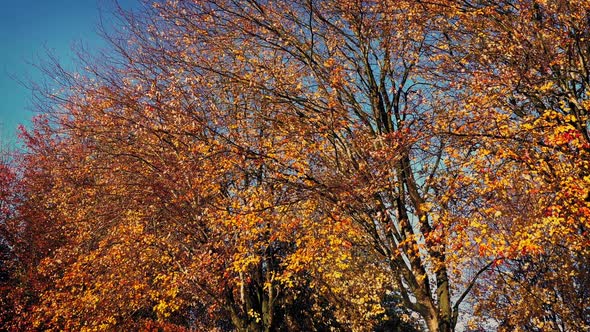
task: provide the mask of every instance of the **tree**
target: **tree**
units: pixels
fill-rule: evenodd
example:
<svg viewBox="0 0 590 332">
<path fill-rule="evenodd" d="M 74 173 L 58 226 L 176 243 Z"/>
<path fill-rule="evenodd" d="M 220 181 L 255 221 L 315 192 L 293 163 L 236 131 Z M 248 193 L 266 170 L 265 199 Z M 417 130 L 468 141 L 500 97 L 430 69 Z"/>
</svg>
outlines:
<svg viewBox="0 0 590 332">
<path fill-rule="evenodd" d="M 174 109 L 174 95 L 167 101 L 141 100 L 140 81 L 138 77 L 132 86 L 107 87 L 89 82 L 77 82 L 84 93 L 72 94 L 51 124 L 41 120 L 35 131 L 26 135 L 31 155 L 22 166 L 45 176 L 28 176 L 30 187 L 43 186 L 35 195 L 43 201 L 45 212 L 62 232 L 59 241 L 53 241 L 54 250 L 42 261 L 36 273 L 49 280 L 30 316 L 34 327 L 46 329 L 107 329 L 115 326 L 133 328 L 161 325 L 168 329 L 199 324 L 200 328 L 225 328 L 229 321 L 239 330 L 267 330 L 289 325 L 275 319 L 288 316 L 300 283 L 306 283 L 301 264 L 318 249 L 327 254 L 339 251 L 321 244 L 324 237 L 307 235 L 324 219 L 312 199 L 264 181 L 268 171 L 258 158 L 243 158 L 231 144 L 219 144 L 217 130 L 228 130 L 229 122 L 211 127 L 193 110 Z M 239 135 L 259 137 L 258 128 L 250 132 L 240 130 Z M 44 225 L 44 219 L 33 219 L 27 225 L 37 227 Z M 202 315 L 195 324 L 187 321 L 191 315 Z M 304 252 L 298 247 L 305 247 L 308 239 L 316 242 Z M 338 233 L 325 231 L 326 236 L 335 237 Z M 304 304 L 311 307 L 315 298 L 311 298 Z M 252 144 L 266 144 L 261 138 Z M 310 315 L 308 326 L 315 326 Z"/>
<path fill-rule="evenodd" d="M 287 291 L 303 271 L 312 275 L 312 281 L 325 283 L 316 296 L 345 297 L 339 310 L 368 307 L 353 325 L 384 313 L 380 301 L 390 292 L 398 295 L 405 307 L 420 314 L 431 331 L 451 331 L 457 322 L 459 306 L 475 280 L 467 280 L 465 290 L 458 290 L 453 304 L 449 268 L 461 258 L 446 254 L 455 223 L 442 213 L 451 200 L 444 179 L 457 170 L 446 150 L 449 141 L 432 131 L 440 111 L 456 101 L 436 71 L 439 55 L 448 53 L 440 47 L 450 9 L 416 2 L 306 2 L 280 3 L 215 1 L 171 3 L 156 8 L 143 24 L 132 26 L 131 46 L 114 41 L 123 61 L 117 65 L 93 71 L 99 82 L 74 80 L 54 122 L 29 135 L 28 144 L 33 153 L 30 165 L 52 175 L 55 182 L 42 191 L 51 218 L 64 230 L 57 249 L 43 260 L 38 273 L 51 280 L 33 316 L 36 325 L 46 328 L 78 328 L 84 322 L 99 329 L 145 318 L 163 320 L 194 305 L 222 309 L 238 330 L 274 329 L 275 308 L 288 299 L 274 297 Z M 349 283 L 370 271 L 378 273 L 374 284 Z M 304 263 L 312 267 L 310 271 L 301 270 Z M 120 292 L 121 286 L 134 291 Z"/>
<path fill-rule="evenodd" d="M 151 63 L 166 63 L 166 68 L 174 68 L 180 77 L 198 72 L 209 77 L 207 83 L 217 91 L 233 95 L 227 108 L 241 106 L 256 125 L 271 128 L 266 134 L 296 140 L 292 150 L 276 155 L 255 145 L 254 151 L 281 181 L 313 193 L 330 209 L 353 221 L 361 242 L 350 241 L 378 266 L 387 271 L 391 289 L 399 293 L 406 307 L 420 314 L 430 330 L 453 331 L 458 315 L 458 307 L 475 280 L 467 280 L 465 288 L 452 293 L 448 269 L 460 258 L 447 254 L 447 246 L 453 239 L 451 235 L 456 223 L 440 214 L 455 197 L 446 191 L 448 184 L 441 179 L 454 176 L 449 173 L 456 161 L 446 151 L 449 141 L 432 130 L 441 111 L 457 102 L 437 69 L 440 56 L 448 54 L 445 37 L 446 21 L 456 15 L 454 5 L 421 3 L 413 1 L 380 2 L 304 1 L 289 2 L 227 1 L 204 1 L 199 3 L 171 2 L 156 8 L 161 19 L 136 34 L 143 36 L 146 30 L 151 37 L 140 38 L 144 57 L 153 59 Z M 255 94 L 269 105 L 263 109 L 247 103 L 236 103 L 236 97 L 246 93 Z M 244 151 L 252 153 L 252 141 L 233 140 L 229 132 L 225 137 Z M 223 105 L 223 100 L 215 100 L 216 107 Z"/>
<path fill-rule="evenodd" d="M 510 259 L 497 269 L 498 277 L 485 292 L 490 300 L 481 302 L 481 311 L 500 320 L 505 329 L 578 331 L 588 329 L 588 313 L 583 304 L 588 300 L 587 288 L 588 250 L 587 216 L 588 200 L 588 112 L 589 52 L 588 3 L 584 1 L 502 1 L 495 3 L 473 3 L 472 12 L 486 13 L 475 20 L 469 12 L 465 16 L 462 33 L 478 37 L 455 47 L 455 52 L 465 57 L 465 67 L 470 73 L 465 81 L 458 81 L 468 92 L 462 126 L 453 130 L 454 134 L 476 143 L 470 167 L 485 174 L 476 185 L 482 202 L 481 209 L 491 231 L 479 238 L 489 255 Z"/>
<path fill-rule="evenodd" d="M 580 286 L 587 283 L 587 159 L 588 9 L 578 13 L 570 2 L 503 1 L 256 1 L 207 0 L 157 3 L 139 15 L 125 14 L 127 31 L 111 37 L 112 53 L 103 61 L 86 61 L 82 76 L 60 72 L 65 93 L 47 95 L 55 107 L 24 136 L 28 151 L 21 158 L 22 181 L 17 189 L 23 200 L 17 224 L 34 251 L 25 265 L 32 294 L 23 321 L 38 329 L 208 329 L 245 331 L 416 328 L 421 324 L 430 331 L 454 331 L 464 302 L 471 295 L 478 295 L 477 315 L 491 315 L 505 328 L 585 328 L 586 311 L 577 309 L 587 296 Z M 507 306 L 529 302 L 530 293 L 545 296 L 534 306 L 508 312 Z M 561 274 L 558 263 L 566 266 L 567 274 Z"/>
</svg>

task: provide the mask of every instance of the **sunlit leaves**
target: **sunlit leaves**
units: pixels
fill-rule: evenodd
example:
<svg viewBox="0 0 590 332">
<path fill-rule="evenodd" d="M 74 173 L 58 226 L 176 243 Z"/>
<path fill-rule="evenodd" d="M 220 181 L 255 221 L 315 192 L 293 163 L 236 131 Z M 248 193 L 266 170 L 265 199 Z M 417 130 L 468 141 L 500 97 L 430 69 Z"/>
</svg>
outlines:
<svg viewBox="0 0 590 332">
<path fill-rule="evenodd" d="M 17 172 L 0 169 L 0 211 L 19 237 L 21 286 L 11 294 L 31 293 L 20 321 L 38 329 L 69 330 L 134 329 L 271 330 L 376 329 L 406 321 L 434 331 L 454 331 L 465 303 L 473 294 L 475 314 L 470 323 L 495 318 L 498 328 L 550 329 L 561 323 L 566 329 L 586 329 L 585 312 L 576 310 L 587 296 L 579 286 L 587 284 L 590 175 L 588 119 L 588 4 L 583 1 L 501 1 L 497 2 L 441 1 L 171 1 L 156 4 L 142 16 L 129 16 L 129 29 L 111 40 L 115 57 L 68 78 L 64 96 L 50 95 L 54 110 L 36 121 L 34 128 L 22 134 L 27 150 L 16 159 Z"/>
</svg>

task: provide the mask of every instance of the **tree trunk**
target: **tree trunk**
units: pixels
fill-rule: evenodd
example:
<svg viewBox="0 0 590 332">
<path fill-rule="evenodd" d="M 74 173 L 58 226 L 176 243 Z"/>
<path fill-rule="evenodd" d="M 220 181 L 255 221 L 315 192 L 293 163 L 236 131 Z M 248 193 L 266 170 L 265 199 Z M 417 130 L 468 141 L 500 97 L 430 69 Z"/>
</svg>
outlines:
<svg viewBox="0 0 590 332">
<path fill-rule="evenodd" d="M 451 323 L 450 319 L 446 319 L 441 318 L 438 316 L 435 316 L 425 319 L 427 324 L 428 330 L 431 332 L 453 332 L 454 328 Z"/>
</svg>

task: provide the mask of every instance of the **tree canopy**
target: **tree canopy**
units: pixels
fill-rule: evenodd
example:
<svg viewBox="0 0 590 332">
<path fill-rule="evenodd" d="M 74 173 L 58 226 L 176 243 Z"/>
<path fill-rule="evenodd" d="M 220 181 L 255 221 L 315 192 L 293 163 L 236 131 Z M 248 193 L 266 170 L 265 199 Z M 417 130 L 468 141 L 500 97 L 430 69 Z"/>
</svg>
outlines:
<svg viewBox="0 0 590 332">
<path fill-rule="evenodd" d="M 590 70 L 590 3 L 585 0 L 431 0 L 294 0 L 213 0 L 177 1 L 147 3 L 140 12 L 119 14 L 126 25 L 107 37 L 112 48 L 97 57 L 85 56 L 78 74 L 55 69 L 61 88 L 42 93 L 41 114 L 21 136 L 25 147 L 0 166 L 0 292 L 0 325 L 9 330 L 49 330 L 386 331 L 495 329 L 501 331 L 581 331 L 590 328 L 590 220 L 590 133 L 588 125 Z"/>
</svg>

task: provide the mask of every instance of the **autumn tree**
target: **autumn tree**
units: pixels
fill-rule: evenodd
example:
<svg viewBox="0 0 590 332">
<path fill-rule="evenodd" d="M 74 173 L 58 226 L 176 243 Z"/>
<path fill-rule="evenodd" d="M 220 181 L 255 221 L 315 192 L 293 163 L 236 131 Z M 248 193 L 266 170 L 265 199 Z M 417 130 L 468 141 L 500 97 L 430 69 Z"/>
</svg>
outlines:
<svg viewBox="0 0 590 332">
<path fill-rule="evenodd" d="M 353 222 L 360 240 L 350 241 L 386 273 L 390 289 L 403 299 L 404 306 L 420 314 L 431 331 L 449 331 L 455 328 L 460 305 L 481 270 L 489 266 L 489 261 L 472 267 L 474 278 L 451 279 L 450 268 L 463 257 L 447 254 L 457 222 L 445 215 L 449 203 L 463 200 L 448 189 L 452 184 L 442 179 L 452 178 L 461 169 L 446 149 L 451 144 L 447 136 L 439 135 L 433 130 L 441 113 L 460 104 L 437 68 L 443 55 L 449 55 L 445 31 L 456 14 L 457 6 L 445 3 L 426 4 L 414 1 L 391 2 L 305 1 L 287 2 L 229 1 L 173 2 L 156 8 L 162 20 L 148 30 L 162 44 L 142 46 L 157 63 L 170 61 L 184 73 L 204 71 L 220 84 L 220 91 L 257 91 L 268 103 L 281 106 L 281 113 L 274 113 L 272 107 L 264 109 L 247 108 L 255 122 L 274 129 L 268 133 L 285 132 L 298 141 L 297 149 L 279 156 L 264 154 L 264 162 L 279 172 L 274 176 L 292 185 L 301 186 L 301 182 L 326 205 Z M 252 143 L 237 141 L 238 145 L 245 149 Z"/>
<path fill-rule="evenodd" d="M 18 158 L 20 211 L 10 218 L 20 238 L 33 248 L 21 262 L 31 296 L 21 320 L 30 329 L 208 329 L 249 331 L 411 329 L 421 325 L 430 331 L 454 331 L 464 304 L 471 295 L 477 296 L 476 314 L 497 320 L 500 329 L 587 329 L 586 293 L 588 252 L 588 82 L 588 4 L 582 1 L 345 1 L 171 0 L 122 17 L 127 22 L 126 29 L 108 37 L 113 49 L 104 60 L 82 58 L 85 68 L 81 75 L 58 72 L 64 89 L 47 94 L 51 107 L 23 137 L 28 150 Z M 411 319 L 412 312 L 420 317 L 419 325 Z"/>
<path fill-rule="evenodd" d="M 49 280 L 29 318 L 34 327 L 46 329 L 76 329 L 86 326 L 95 329 L 155 327 L 179 329 L 190 326 L 225 329 L 231 324 L 239 330 L 293 329 L 298 323 L 310 327 L 334 324 L 323 320 L 329 316 L 330 307 L 319 302 L 317 310 L 323 310 L 321 318 L 313 318 L 313 303 L 322 299 L 310 297 L 303 264 L 315 254 L 338 252 L 319 242 L 339 235 L 330 230 L 312 236 L 308 233 L 317 231 L 316 223 L 326 220 L 312 198 L 265 181 L 268 170 L 255 154 L 246 157 L 217 130 L 252 142 L 251 152 L 259 144 L 269 149 L 277 137 L 265 140 L 256 126 L 246 130 L 248 119 L 221 107 L 217 117 L 212 107 L 182 109 L 174 103 L 184 96 L 178 93 L 174 82 L 167 82 L 171 94 L 159 101 L 155 90 L 142 91 L 143 84 L 149 89 L 155 89 L 135 76 L 132 82 L 125 75 L 121 81 L 111 81 L 111 87 L 80 80 L 72 89 L 70 99 L 56 106 L 52 121 L 39 121 L 34 131 L 25 135 L 31 154 L 23 166 L 52 177 L 48 185 L 46 177 L 30 177 L 31 185 L 44 185 L 46 189 L 36 194 L 43 198 L 45 212 L 62 232 L 53 245 L 58 247 L 35 268 L 35 273 Z M 302 311 L 310 314 L 303 322 L 289 316 L 296 313 L 302 319 Z M 43 219 L 34 219 L 29 224 L 43 226 Z M 307 302 L 297 301 L 297 296 L 308 296 Z M 186 321 L 192 315 L 198 316 L 198 322 Z M 315 241 L 304 252 L 306 241 Z M 242 131 L 233 130 L 237 122 Z M 65 308 L 61 303 L 73 303 Z"/>
<path fill-rule="evenodd" d="M 297 294 L 297 283 L 309 281 L 316 291 L 305 310 L 325 318 L 330 312 L 352 328 L 368 326 L 391 308 L 384 308 L 386 296 L 398 297 L 405 308 L 419 314 L 430 331 L 452 331 L 456 325 L 460 305 L 479 275 L 463 279 L 450 270 L 464 258 L 447 251 L 457 223 L 445 215 L 449 202 L 457 199 L 445 179 L 462 170 L 447 150 L 449 139 L 434 132 L 440 113 L 457 103 L 447 81 L 441 80 L 436 68 L 445 53 L 445 29 L 456 8 L 412 1 L 381 2 L 303 1 L 293 2 L 222 1 L 172 2 L 157 5 L 144 20 L 132 21 L 130 38 L 112 39 L 120 60 L 113 66 L 89 69 L 94 79 L 73 79 L 66 97 L 57 96 L 58 106 L 51 124 L 42 124 L 26 137 L 32 156 L 28 167 L 51 174 L 52 180 L 42 194 L 46 215 L 63 231 L 55 250 L 44 259 L 36 271 L 50 281 L 31 317 L 35 327 L 72 329 L 87 325 L 97 329 L 141 324 L 142 320 L 175 323 L 174 314 L 195 306 L 221 310 L 238 330 L 275 330 L 277 313 Z M 362 282 L 372 275 L 373 283 Z M 330 303 L 321 308 L 322 298 Z"/>
<path fill-rule="evenodd" d="M 8 160 L 4 160 L 0 166 L 0 293 L 1 297 L 0 304 L 0 324 L 5 324 L 19 314 L 17 306 L 17 300 L 11 297 L 11 289 L 17 283 L 18 265 L 13 244 L 19 236 L 8 231 L 15 212 L 16 203 L 15 191 L 12 189 L 16 181 L 16 175 Z"/>
<path fill-rule="evenodd" d="M 488 232 L 477 239 L 484 244 L 482 251 L 493 257 L 508 258 L 496 270 L 498 278 L 484 289 L 490 301 L 480 303 L 481 312 L 499 320 L 502 329 L 578 331 L 588 329 L 588 312 L 584 305 L 588 300 L 588 224 L 587 220 L 588 198 L 588 92 L 590 51 L 588 22 L 590 10 L 586 1 L 500 1 L 496 2 L 472 2 L 459 21 L 462 34 L 472 36 L 462 44 L 450 45 L 454 52 L 466 59 L 455 68 L 468 73 L 463 79 L 456 75 L 457 85 L 463 85 L 467 94 L 464 114 L 456 113 L 455 117 L 463 119 L 460 126 L 449 128 L 450 132 L 471 142 L 474 147 L 469 167 L 484 174 L 477 180 L 475 193 L 480 196 L 481 223 L 486 223 Z"/>
<path fill-rule="evenodd" d="M 33 214 L 22 223 L 34 236 L 44 226 L 59 233 L 47 232 L 48 243 L 35 246 L 45 251 L 26 270 L 43 284 L 35 289 L 36 299 L 23 318 L 30 328 L 44 329 L 181 328 L 227 329 L 231 326 L 242 331 L 324 329 L 333 325 L 344 329 L 370 321 L 378 314 L 381 321 L 388 321 L 381 311 L 366 316 L 365 310 L 379 305 L 382 295 L 376 284 L 371 293 L 359 286 L 372 270 L 366 266 L 357 267 L 365 274 L 357 275 L 346 271 L 351 255 L 351 244 L 341 239 L 352 240 L 350 223 L 330 208 L 326 209 L 314 193 L 300 189 L 309 186 L 309 180 L 288 180 L 297 176 L 294 172 L 278 173 L 273 165 L 264 161 L 268 158 L 284 159 L 292 170 L 309 161 L 292 159 L 292 154 L 303 152 L 294 133 L 281 132 L 256 119 L 251 111 L 261 109 L 279 114 L 282 108 L 261 98 L 257 91 L 224 90 L 212 76 L 194 72 L 187 78 L 171 63 L 163 62 L 146 74 L 145 67 L 156 65 L 139 49 L 120 49 L 121 55 L 135 60 L 117 66 L 89 67 L 88 77 L 76 77 L 64 72 L 57 73 L 67 82 L 67 95 L 49 95 L 52 109 L 37 120 L 33 129 L 22 134 L 28 150 L 22 157 L 20 168 L 24 171 L 23 194 Z M 317 275 L 349 280 L 360 305 L 352 310 L 348 301 L 338 302 L 326 296 L 333 289 L 310 272 L 309 265 L 317 266 Z M 346 315 L 352 312 L 358 314 L 355 320 Z"/>
</svg>

